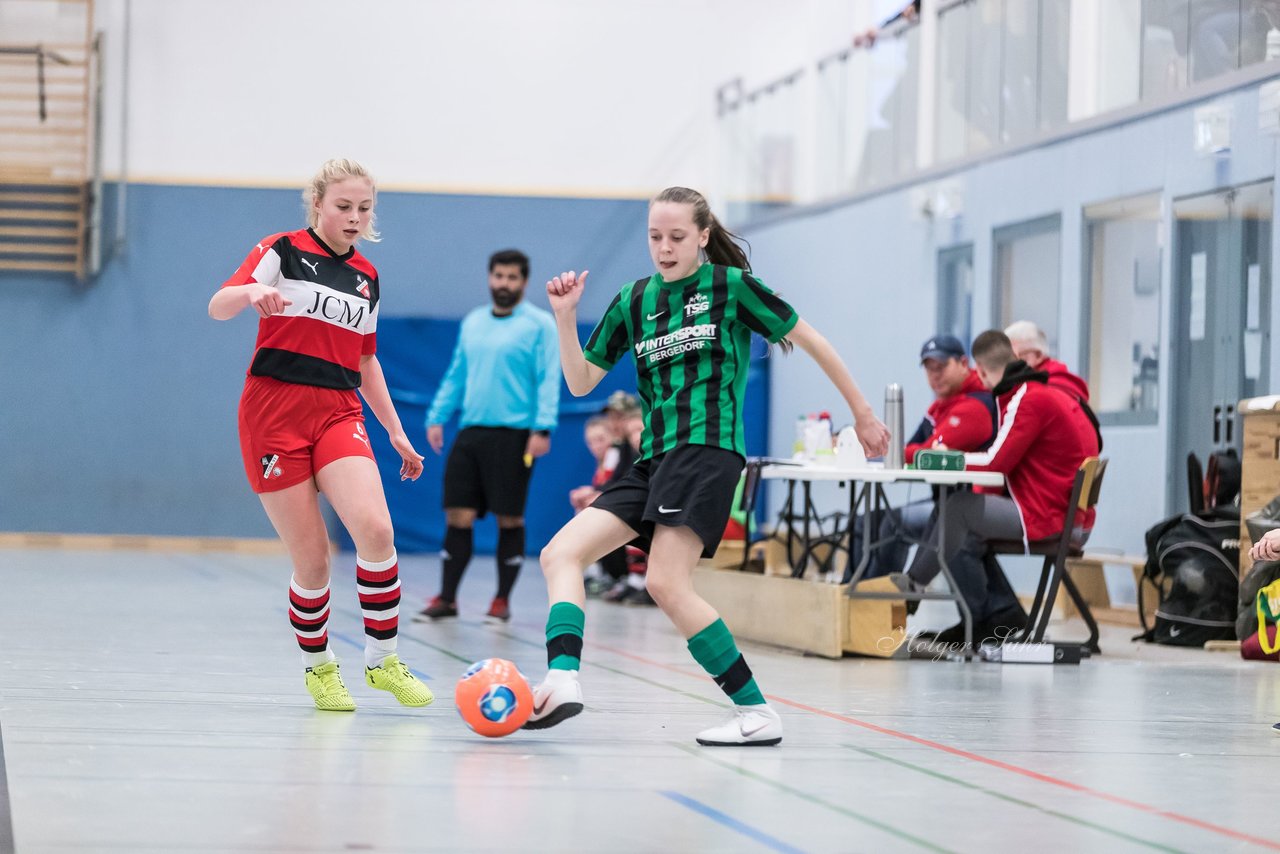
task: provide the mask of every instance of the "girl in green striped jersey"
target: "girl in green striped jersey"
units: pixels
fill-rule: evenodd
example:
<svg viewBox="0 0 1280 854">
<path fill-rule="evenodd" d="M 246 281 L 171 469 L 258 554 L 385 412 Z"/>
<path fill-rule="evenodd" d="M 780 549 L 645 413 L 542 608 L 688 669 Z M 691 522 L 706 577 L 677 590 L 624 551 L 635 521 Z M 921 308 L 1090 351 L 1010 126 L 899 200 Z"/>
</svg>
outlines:
<svg viewBox="0 0 1280 854">
<path fill-rule="evenodd" d="M 561 362 L 568 387 L 575 396 L 586 395 L 627 352 L 634 356 L 645 423 L 639 458 L 632 470 L 557 533 L 540 555 L 551 602 L 546 632 L 550 672 L 534 691 L 534 712 L 525 728 L 550 728 L 583 710 L 578 678 L 584 623 L 583 569 L 616 548 L 632 542 L 649 551 L 648 591 L 688 642 L 688 649 L 736 705 L 729 721 L 701 732 L 696 739 L 705 745 L 771 745 L 781 742 L 782 722 L 763 696 L 732 637 L 714 609 L 694 591 L 691 575 L 699 557 L 714 554 L 729 516 L 733 495 L 744 464 L 742 405 L 752 332 L 789 350 L 794 343 L 812 356 L 842 394 L 854 417 L 855 428 L 868 458 L 885 453 L 889 432 L 874 414 L 835 349 L 785 302 L 752 276 L 745 253 L 715 218 L 702 194 L 679 186 L 662 191 L 650 204 L 648 245 L 657 273 L 623 286 L 583 349 L 578 339 L 576 311 L 588 276 L 567 271 L 546 284 L 558 328 Z"/>
</svg>

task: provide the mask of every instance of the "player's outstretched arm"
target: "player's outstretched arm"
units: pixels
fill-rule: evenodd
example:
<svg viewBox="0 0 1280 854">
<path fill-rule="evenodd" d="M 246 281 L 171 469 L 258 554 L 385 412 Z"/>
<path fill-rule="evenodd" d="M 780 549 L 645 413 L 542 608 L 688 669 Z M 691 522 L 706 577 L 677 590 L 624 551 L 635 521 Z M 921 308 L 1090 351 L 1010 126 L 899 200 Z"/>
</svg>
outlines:
<svg viewBox="0 0 1280 854">
<path fill-rule="evenodd" d="M 867 458 L 882 456 L 888 451 L 889 433 L 887 428 L 876 416 L 838 353 L 828 340 L 804 319 L 800 319 L 787 336 L 790 340 L 810 355 L 833 383 L 846 401 L 854 417 L 855 430 Z"/>
<path fill-rule="evenodd" d="M 554 277 L 547 284 L 548 298 L 556 320 L 561 364 L 566 384 L 573 395 L 579 397 L 589 393 L 607 373 L 603 369 L 587 361 L 578 336 L 576 310 L 581 298 L 588 271 L 584 270 L 580 277 L 572 270 Z"/>
</svg>

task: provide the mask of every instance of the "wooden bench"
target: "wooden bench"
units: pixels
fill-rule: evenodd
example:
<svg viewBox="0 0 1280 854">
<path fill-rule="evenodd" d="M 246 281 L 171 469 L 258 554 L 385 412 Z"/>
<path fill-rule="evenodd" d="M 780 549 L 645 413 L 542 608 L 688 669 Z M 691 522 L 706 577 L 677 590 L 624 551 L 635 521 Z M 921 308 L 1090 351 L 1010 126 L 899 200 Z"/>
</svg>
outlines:
<svg viewBox="0 0 1280 854">
<path fill-rule="evenodd" d="M 716 609 L 732 632 L 743 639 L 772 644 L 828 658 L 841 658 L 846 652 L 886 659 L 906 656 L 906 601 L 849 599 L 845 585 L 709 566 L 708 561 L 694 569 L 693 581 L 696 591 Z M 864 582 L 859 588 L 893 593 L 897 588 L 885 577 Z"/>
</svg>

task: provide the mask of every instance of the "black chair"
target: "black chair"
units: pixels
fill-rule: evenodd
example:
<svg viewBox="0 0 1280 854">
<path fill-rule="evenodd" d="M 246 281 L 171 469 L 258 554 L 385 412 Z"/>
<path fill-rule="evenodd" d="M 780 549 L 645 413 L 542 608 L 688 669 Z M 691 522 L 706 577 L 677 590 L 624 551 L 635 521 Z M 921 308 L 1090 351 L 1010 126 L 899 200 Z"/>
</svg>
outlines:
<svg viewBox="0 0 1280 854">
<path fill-rule="evenodd" d="M 1200 462 L 1195 453 L 1191 451 L 1187 458 L 1187 478 L 1189 509 L 1192 514 L 1202 513 L 1206 508 L 1204 484 L 1204 473 Z"/>
<path fill-rule="evenodd" d="M 1027 628 L 1014 639 L 1020 641 L 1042 642 L 1060 585 L 1065 588 L 1089 630 L 1089 638 L 1080 646 L 1094 653 L 1099 653 L 1099 631 L 1096 621 L 1067 570 L 1067 559 L 1082 557 L 1082 544 L 1071 540 L 1076 518 L 1096 506 L 1107 463 L 1106 459 L 1088 457 L 1082 463 L 1075 477 L 1063 531 L 1059 536 L 1028 542 L 1025 549 L 1023 541 L 989 540 L 989 553 L 1011 555 L 1032 554 L 1044 557 L 1041 575 L 1028 618 Z"/>
</svg>

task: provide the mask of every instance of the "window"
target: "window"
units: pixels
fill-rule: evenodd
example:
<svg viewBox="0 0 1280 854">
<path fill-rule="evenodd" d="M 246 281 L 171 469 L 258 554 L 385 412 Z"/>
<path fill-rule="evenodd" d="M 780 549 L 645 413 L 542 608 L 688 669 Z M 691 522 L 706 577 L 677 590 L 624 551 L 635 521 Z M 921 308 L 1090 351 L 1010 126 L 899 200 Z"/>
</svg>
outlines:
<svg viewBox="0 0 1280 854">
<path fill-rule="evenodd" d="M 1052 356 L 1058 358 L 1060 273 L 1060 218 L 1057 214 L 999 229 L 994 234 L 995 260 L 993 301 L 996 324 L 1001 330 L 1018 319 L 1034 322 L 1046 335 Z"/>
<path fill-rule="evenodd" d="M 937 332 L 955 335 L 968 347 L 972 340 L 972 309 L 973 278 L 972 243 L 940 250 L 938 254 L 938 288 L 937 301 L 938 309 Z"/>
<path fill-rule="evenodd" d="M 1156 423 L 1158 399 L 1160 328 L 1161 251 L 1159 238 L 1160 198 L 1157 193 L 1099 204 L 1085 208 L 1088 316 L 1083 327 L 1088 330 L 1087 376 L 1092 404 L 1100 419 L 1110 423 Z"/>
</svg>

